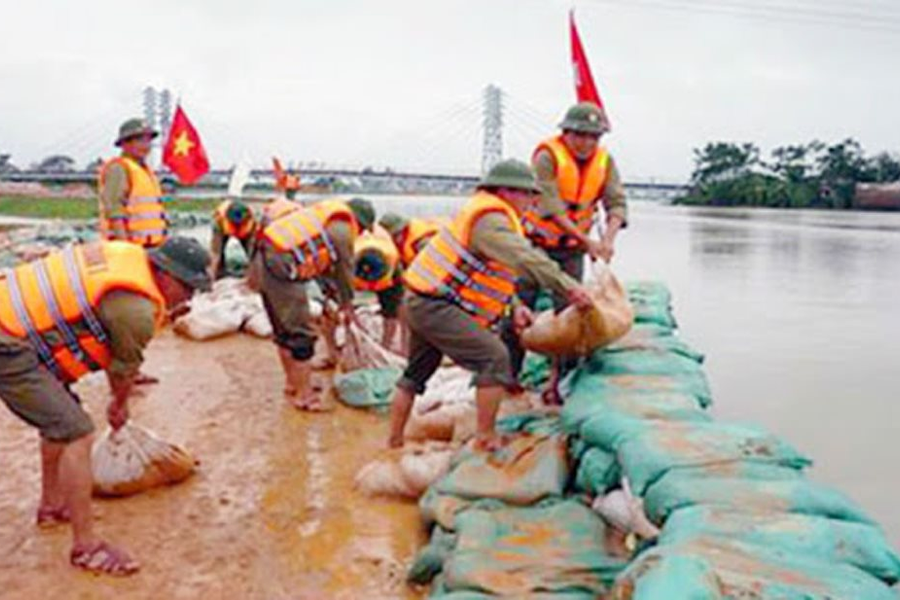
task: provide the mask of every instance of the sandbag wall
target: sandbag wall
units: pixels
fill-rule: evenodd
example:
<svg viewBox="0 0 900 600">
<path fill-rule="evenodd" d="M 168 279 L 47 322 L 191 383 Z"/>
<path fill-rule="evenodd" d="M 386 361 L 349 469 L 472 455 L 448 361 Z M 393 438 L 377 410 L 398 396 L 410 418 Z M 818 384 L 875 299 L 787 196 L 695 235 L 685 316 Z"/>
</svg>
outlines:
<svg viewBox="0 0 900 600">
<path fill-rule="evenodd" d="M 676 336 L 670 294 L 663 284 L 638 283 L 627 286 L 635 312 L 635 326 L 628 336 L 584 362 L 565 383 L 566 402 L 559 419 L 517 419 L 500 425 L 514 436 L 511 445 L 489 458 L 465 452 L 455 458 L 449 474 L 430 488 L 420 503 L 425 524 L 432 528 L 432 540 L 412 567 L 410 580 L 422 583 L 434 579 L 431 597 L 457 600 L 481 598 L 610 598 L 618 600 L 740 599 L 773 600 L 897 600 L 890 587 L 900 578 L 900 559 L 872 520 L 849 497 L 806 478 L 811 461 L 785 441 L 760 428 L 714 422 L 707 409 L 713 399 L 702 368 L 702 357 Z M 643 542 L 629 559 L 618 558 L 604 542 L 609 525 L 589 509 L 588 500 L 619 488 L 624 478 L 642 500 L 648 517 L 663 531 L 657 540 Z"/>
</svg>

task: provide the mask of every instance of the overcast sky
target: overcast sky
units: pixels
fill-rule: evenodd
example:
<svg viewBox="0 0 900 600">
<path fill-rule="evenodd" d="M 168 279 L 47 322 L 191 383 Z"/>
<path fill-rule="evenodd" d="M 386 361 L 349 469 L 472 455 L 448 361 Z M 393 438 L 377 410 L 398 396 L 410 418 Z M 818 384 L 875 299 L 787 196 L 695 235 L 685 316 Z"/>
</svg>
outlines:
<svg viewBox="0 0 900 600">
<path fill-rule="evenodd" d="M 261 165 L 275 152 L 288 162 L 317 160 L 336 165 L 370 165 L 442 172 L 478 172 L 481 149 L 479 99 L 485 85 L 495 83 L 506 92 L 505 154 L 525 158 L 539 138 L 550 134 L 574 95 L 568 49 L 567 9 L 574 5 L 582 37 L 615 130 L 606 139 L 627 179 L 686 180 L 692 167 L 692 148 L 714 140 L 752 141 L 766 150 L 781 144 L 856 137 L 869 152 L 900 149 L 900 81 L 895 70 L 900 52 L 900 6 L 890 0 L 757 2 L 753 0 L 471 0 L 208 0 L 155 0 L 140 3 L 100 0 L 0 0 L 0 152 L 9 152 L 20 168 L 51 153 L 69 153 L 81 163 L 114 152 L 111 144 L 120 121 L 141 113 L 141 91 L 148 85 L 172 89 L 201 133 L 214 166 L 227 167 L 243 154 Z"/>
</svg>

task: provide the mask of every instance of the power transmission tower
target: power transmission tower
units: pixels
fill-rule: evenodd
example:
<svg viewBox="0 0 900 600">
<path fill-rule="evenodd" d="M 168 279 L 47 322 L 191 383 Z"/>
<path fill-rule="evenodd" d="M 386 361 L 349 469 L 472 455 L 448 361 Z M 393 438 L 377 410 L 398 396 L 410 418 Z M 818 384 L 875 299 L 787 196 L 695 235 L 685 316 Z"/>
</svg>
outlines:
<svg viewBox="0 0 900 600">
<path fill-rule="evenodd" d="M 158 107 L 159 129 L 164 139 L 168 134 L 171 125 L 173 111 L 172 106 L 172 95 L 169 89 L 165 89 L 159 94 L 158 103 Z"/>
<path fill-rule="evenodd" d="M 157 116 L 157 103 L 158 97 L 155 88 L 148 86 L 143 90 L 143 99 L 144 117 L 148 125 L 153 128 L 157 128 L 158 121 Z"/>
<path fill-rule="evenodd" d="M 503 109 L 502 92 L 499 87 L 492 84 L 486 87 L 484 91 L 483 118 L 483 140 L 482 173 L 486 173 L 498 162 L 502 160 L 503 150 L 502 130 L 503 126 Z"/>
</svg>

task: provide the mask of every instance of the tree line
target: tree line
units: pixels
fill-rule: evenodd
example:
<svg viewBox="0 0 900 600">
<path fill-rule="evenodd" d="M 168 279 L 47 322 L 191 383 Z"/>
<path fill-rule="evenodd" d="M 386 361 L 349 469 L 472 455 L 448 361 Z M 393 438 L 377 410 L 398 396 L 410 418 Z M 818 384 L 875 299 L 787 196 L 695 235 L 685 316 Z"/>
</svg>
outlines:
<svg viewBox="0 0 900 600">
<path fill-rule="evenodd" d="M 715 142 L 694 150 L 694 169 L 691 177 L 689 193 L 675 200 L 675 204 L 722 206 L 750 206 L 792 208 L 818 207 L 823 208 L 850 208 L 854 206 L 854 194 L 857 183 L 887 183 L 900 181 L 900 161 L 892 154 L 884 152 L 868 157 L 858 141 L 849 138 L 831 146 L 817 140 L 803 145 L 791 145 L 779 147 L 771 151 L 769 159 L 763 158 L 759 148 L 751 143 Z"/>
</svg>

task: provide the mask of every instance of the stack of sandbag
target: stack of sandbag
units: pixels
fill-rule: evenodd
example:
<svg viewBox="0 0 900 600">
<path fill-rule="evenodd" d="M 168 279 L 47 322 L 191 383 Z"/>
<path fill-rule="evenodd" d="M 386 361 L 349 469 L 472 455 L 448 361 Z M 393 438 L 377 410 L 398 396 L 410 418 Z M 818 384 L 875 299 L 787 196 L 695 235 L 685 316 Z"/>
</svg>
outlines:
<svg viewBox="0 0 900 600">
<path fill-rule="evenodd" d="M 355 482 L 357 489 L 370 496 L 398 496 L 403 498 L 418 499 L 428 487 L 448 471 L 454 447 L 448 444 L 437 442 L 429 442 L 424 444 L 409 444 L 400 449 L 390 451 L 382 457 L 368 463 L 358 472 Z"/>
<path fill-rule="evenodd" d="M 271 337 L 272 328 L 264 309 L 261 297 L 250 289 L 244 279 L 225 278 L 216 282 L 210 292 L 196 295 L 190 302 L 190 311 L 175 321 L 174 328 L 176 332 L 192 340 L 203 341 L 242 331 L 249 333 L 258 337 Z"/>
<path fill-rule="evenodd" d="M 116 431 L 108 430 L 95 442 L 92 451 L 92 464 L 94 484 L 94 494 L 101 496 L 127 496 L 156 487 L 178 483 L 186 479 L 195 472 L 196 461 L 186 450 L 177 445 L 164 441 L 148 430 L 134 424 L 129 423 Z"/>
<path fill-rule="evenodd" d="M 547 355 L 585 356 L 600 348 L 610 344 L 625 335 L 629 330 L 634 319 L 634 314 L 624 289 L 609 269 L 603 263 L 598 263 L 593 276 L 586 285 L 593 301 L 593 307 L 582 311 L 572 305 L 557 313 L 551 310 L 538 313 L 534 323 L 523 331 L 521 338 L 522 346 L 529 350 Z"/>
</svg>

